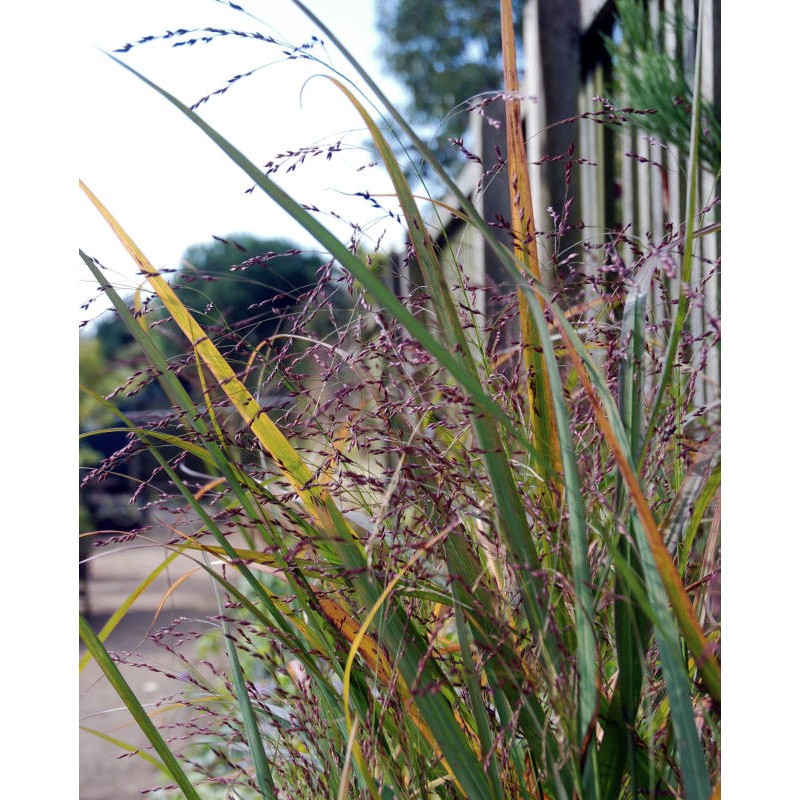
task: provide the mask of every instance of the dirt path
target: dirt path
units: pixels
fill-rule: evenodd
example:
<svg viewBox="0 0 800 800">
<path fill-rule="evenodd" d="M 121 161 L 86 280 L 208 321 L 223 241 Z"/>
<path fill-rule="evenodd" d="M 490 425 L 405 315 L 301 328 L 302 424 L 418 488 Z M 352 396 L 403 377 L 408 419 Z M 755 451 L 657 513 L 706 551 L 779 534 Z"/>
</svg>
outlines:
<svg viewBox="0 0 800 800">
<path fill-rule="evenodd" d="M 137 601 L 107 642 L 108 648 L 117 653 L 131 653 L 119 667 L 145 708 L 179 691 L 182 684 L 140 664 L 176 672 L 185 670 L 177 658 L 148 638 L 148 631 L 164 627 L 179 617 L 190 618 L 187 624 L 195 631 L 207 629 L 206 617 L 218 613 L 210 577 L 201 570 L 183 582 L 167 600 L 154 625 L 153 617 L 170 585 L 195 565 L 179 557 Z M 138 756 L 123 756 L 125 750 L 82 729 L 79 734 L 80 760 L 80 800 L 132 800 L 143 797 L 142 791 L 165 784 L 166 780 L 157 769 Z M 138 544 L 134 542 L 92 550 L 89 587 L 90 623 L 97 632 L 144 577 L 162 562 L 169 551 L 158 544 Z M 147 742 L 116 693 L 107 682 L 94 661 L 90 661 L 80 676 L 80 724 L 136 746 L 146 746 Z M 156 717 L 159 727 L 174 721 L 178 711 L 165 711 Z M 188 641 L 181 650 L 193 661 L 197 651 L 196 643 Z M 167 533 L 162 528 L 147 536 L 159 542 L 166 541 Z"/>
</svg>

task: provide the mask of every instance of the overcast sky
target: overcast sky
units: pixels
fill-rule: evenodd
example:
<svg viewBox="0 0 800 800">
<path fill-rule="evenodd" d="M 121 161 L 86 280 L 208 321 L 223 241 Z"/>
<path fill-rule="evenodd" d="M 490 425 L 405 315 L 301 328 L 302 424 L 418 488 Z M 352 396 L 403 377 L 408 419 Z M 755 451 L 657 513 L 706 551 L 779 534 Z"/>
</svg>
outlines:
<svg viewBox="0 0 800 800">
<path fill-rule="evenodd" d="M 103 53 L 148 36 L 160 36 L 169 30 L 211 27 L 259 32 L 296 46 L 324 36 L 289 0 L 245 4 L 263 23 L 213 0 L 141 0 L 135 3 L 89 2 L 80 33 L 85 39 L 80 51 L 82 125 L 78 143 L 77 164 L 79 176 L 114 215 L 156 267 L 176 267 L 187 246 L 238 232 L 289 238 L 305 248 L 314 248 L 314 241 L 262 192 L 246 193 L 252 182 L 200 131 L 164 99 Z M 231 36 L 188 47 L 171 47 L 177 39 L 154 41 L 118 56 L 189 105 L 225 86 L 233 76 L 264 66 L 200 107 L 199 113 L 260 167 L 285 151 L 341 141 L 344 149 L 328 161 L 322 156 L 310 158 L 290 174 L 282 171 L 273 177 L 299 201 L 319 207 L 322 221 L 347 241 L 351 228 L 328 213 L 334 212 L 363 226 L 368 240 L 401 241 L 401 228 L 361 199 L 346 196 L 361 191 L 389 191 L 388 179 L 380 168 L 358 169 L 370 163 L 370 154 L 361 147 L 368 136 L 348 100 L 328 80 L 313 76 L 325 72 L 321 65 L 305 60 L 287 60 L 281 47 Z M 308 0 L 307 5 L 320 17 L 367 68 L 393 102 L 402 101 L 402 89 L 383 73 L 376 54 L 380 42 L 375 27 L 374 0 Z M 117 273 L 120 286 L 134 287 L 136 269 L 87 200 L 79 199 L 77 219 L 80 247 Z M 353 71 L 331 43 L 314 46 L 313 53 L 353 76 Z M 94 294 L 92 277 L 86 270 L 76 305 Z M 81 319 L 101 308 L 99 300 Z"/>
</svg>

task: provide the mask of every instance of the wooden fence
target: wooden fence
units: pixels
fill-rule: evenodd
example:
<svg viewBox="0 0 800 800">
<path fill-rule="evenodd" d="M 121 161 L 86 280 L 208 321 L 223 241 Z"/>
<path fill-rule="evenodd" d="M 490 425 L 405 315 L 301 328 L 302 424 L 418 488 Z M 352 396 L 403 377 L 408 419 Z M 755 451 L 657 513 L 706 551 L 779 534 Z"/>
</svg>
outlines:
<svg viewBox="0 0 800 800">
<path fill-rule="evenodd" d="M 610 258 L 630 267 L 635 255 L 626 244 L 614 245 L 614 231 L 628 231 L 642 238 L 644 248 L 655 248 L 675 238 L 684 217 L 687 159 L 676 146 L 659 141 L 632 124 L 600 124 L 583 114 L 601 111 L 615 74 L 603 37 L 615 33 L 615 3 L 611 0 L 529 0 L 524 10 L 523 32 L 524 58 L 523 108 L 537 229 L 544 233 L 540 238 L 540 259 L 554 286 L 576 266 L 584 278 L 608 268 Z M 720 93 L 720 0 L 644 0 L 651 24 L 659 30 L 668 52 L 683 66 L 690 83 L 694 68 L 696 22 L 699 7 L 704 10 L 701 85 L 704 100 L 718 109 Z M 699 181 L 700 204 L 710 207 L 700 222 L 713 231 L 697 240 L 691 287 L 690 331 L 696 340 L 715 341 L 720 313 L 719 234 L 712 229 L 719 218 L 719 176 L 703 171 Z M 472 112 L 470 148 L 484 163 L 468 163 L 459 178 L 460 186 L 473 200 L 488 222 L 509 218 L 509 204 L 504 171 L 485 181 L 485 173 L 497 162 L 496 147 L 505 152 L 504 112 L 502 99 Z M 432 223 L 453 247 L 456 258 L 471 284 L 488 288 L 475 302 L 488 330 L 502 310 L 493 299 L 502 295 L 503 271 L 490 248 L 454 217 L 441 219 L 440 211 Z M 719 344 L 694 348 L 703 364 L 693 392 L 696 406 L 718 405 L 720 380 Z M 667 304 L 677 296 L 679 281 L 667 267 L 654 282 L 650 299 L 653 316 L 659 320 L 668 312 Z M 569 200 L 569 220 L 585 223 L 579 230 L 570 230 L 556 242 L 553 236 L 555 215 L 563 212 Z M 679 10 L 687 22 L 680 37 L 667 21 Z M 566 163 L 572 162 L 570 182 L 565 184 Z M 591 299 L 586 293 L 590 281 L 582 281 L 583 300 Z M 408 277 L 398 289 L 408 290 Z"/>
</svg>

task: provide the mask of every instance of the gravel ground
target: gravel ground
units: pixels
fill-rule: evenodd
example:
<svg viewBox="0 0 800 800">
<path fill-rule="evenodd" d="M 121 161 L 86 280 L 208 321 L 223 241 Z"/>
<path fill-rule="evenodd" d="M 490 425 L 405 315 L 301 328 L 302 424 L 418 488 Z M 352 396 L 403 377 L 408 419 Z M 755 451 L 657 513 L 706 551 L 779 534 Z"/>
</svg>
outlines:
<svg viewBox="0 0 800 800">
<path fill-rule="evenodd" d="M 131 653 L 119 668 L 145 707 L 177 692 L 183 685 L 149 669 L 132 665 L 138 663 L 176 671 L 183 669 L 179 661 L 162 647 L 148 639 L 148 631 L 163 627 L 179 617 L 189 617 L 192 630 L 202 630 L 204 623 L 196 621 L 218 612 L 210 577 L 201 570 L 180 584 L 166 601 L 155 622 L 153 618 L 169 586 L 195 565 L 185 559 L 177 559 L 140 598 L 106 642 L 108 648 L 117 653 Z M 145 576 L 163 561 L 169 551 L 157 543 L 166 541 L 167 531 L 160 529 L 147 535 L 156 541 L 152 544 L 116 544 L 92 551 L 89 587 L 89 621 L 98 632 L 111 615 Z M 79 734 L 80 800 L 132 800 L 143 797 L 143 791 L 165 783 L 162 773 L 139 756 L 125 756 L 125 750 L 82 729 Z M 145 746 L 147 742 L 118 696 L 105 679 L 94 661 L 90 661 L 80 675 L 80 724 L 136 746 Z M 177 711 L 168 711 L 157 715 L 158 726 L 175 720 Z M 194 660 L 197 647 L 189 642 L 183 652 Z"/>
</svg>

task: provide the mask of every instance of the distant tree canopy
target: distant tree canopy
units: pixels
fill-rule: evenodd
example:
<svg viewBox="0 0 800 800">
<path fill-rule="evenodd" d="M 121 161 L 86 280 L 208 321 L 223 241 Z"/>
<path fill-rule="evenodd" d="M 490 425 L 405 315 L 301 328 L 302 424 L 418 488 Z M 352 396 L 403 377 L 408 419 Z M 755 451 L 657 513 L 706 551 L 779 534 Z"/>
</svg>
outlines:
<svg viewBox="0 0 800 800">
<path fill-rule="evenodd" d="M 212 337 L 232 333 L 254 344 L 276 332 L 281 318 L 317 280 L 316 273 L 324 258 L 301 253 L 292 243 L 278 239 L 263 239 L 248 235 L 233 235 L 226 239 L 189 247 L 183 257 L 181 266 L 171 282 L 181 300 Z M 114 316 L 98 323 L 97 335 L 108 358 L 117 355 L 133 340 L 121 321 Z M 165 313 L 156 306 L 148 316 L 155 321 Z M 175 346 L 183 349 L 183 342 Z"/>
<path fill-rule="evenodd" d="M 399 81 L 410 90 L 412 98 L 407 112 L 411 121 L 438 131 L 432 148 L 443 163 L 452 165 L 458 153 L 447 141 L 449 137 L 461 138 L 469 122 L 465 113 L 450 114 L 461 103 L 482 92 L 502 90 L 503 84 L 502 56 L 499 3 L 495 0 L 388 0 L 378 5 L 378 29 L 382 37 L 381 55 L 386 64 Z M 519 36 L 522 0 L 513 1 Z"/>
<path fill-rule="evenodd" d="M 275 332 L 282 316 L 296 303 L 299 297 L 311 289 L 317 280 L 316 273 L 325 258 L 305 254 L 285 240 L 267 240 L 249 236 L 234 235 L 224 241 L 218 240 L 210 244 L 191 246 L 184 255 L 182 266 L 173 284 L 179 297 L 193 311 L 201 324 L 214 327 L 220 332 L 229 331 L 246 338 L 254 344 Z"/>
<path fill-rule="evenodd" d="M 114 367 L 104 354 L 101 342 L 98 337 L 80 336 L 79 349 L 79 383 L 103 396 L 125 382 L 128 376 L 126 370 Z M 113 412 L 81 390 L 79 394 L 79 416 L 81 429 L 92 429 L 111 425 L 117 422 Z"/>
</svg>

